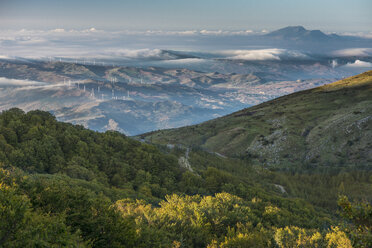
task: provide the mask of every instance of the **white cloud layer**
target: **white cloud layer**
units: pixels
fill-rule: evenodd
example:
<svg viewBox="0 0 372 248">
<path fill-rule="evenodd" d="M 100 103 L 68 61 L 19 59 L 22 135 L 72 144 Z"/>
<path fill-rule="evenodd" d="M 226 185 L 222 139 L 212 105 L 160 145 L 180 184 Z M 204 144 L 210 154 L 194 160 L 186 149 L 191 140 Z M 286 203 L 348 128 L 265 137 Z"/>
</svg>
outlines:
<svg viewBox="0 0 372 248">
<path fill-rule="evenodd" d="M 338 50 L 333 52 L 333 55 L 345 57 L 350 56 L 372 56 L 372 48 L 348 48 L 350 49 L 346 49 Z"/>
<path fill-rule="evenodd" d="M 108 52 L 113 54 L 114 55 L 127 58 L 136 59 L 176 59 L 176 56 L 174 56 L 160 49 L 132 49 L 134 50 L 128 49 L 120 49 L 116 50 L 105 50 Z"/>
<path fill-rule="evenodd" d="M 372 39 L 372 31 L 370 32 L 344 32 L 339 35 L 350 36 L 355 36 L 363 38 Z"/>
<path fill-rule="evenodd" d="M 59 28 L 55 29 L 50 31 L 53 32 L 60 33 L 65 32 L 65 29 Z"/>
<path fill-rule="evenodd" d="M 26 80 L 11 79 L 4 77 L 0 77 L 0 86 L 42 86 L 47 84 L 43 82 L 42 82 Z"/>
<path fill-rule="evenodd" d="M 100 35 L 104 34 L 112 37 L 116 36 L 129 35 L 178 35 L 182 36 L 187 35 L 226 35 L 226 36 L 233 35 L 243 35 L 241 36 L 257 34 L 263 33 L 261 31 L 245 30 L 237 30 L 233 31 L 229 30 L 186 30 L 171 31 L 163 30 L 152 30 L 138 31 L 128 30 L 110 31 L 100 30 L 93 27 L 88 29 L 78 30 L 72 29 L 68 30 L 63 28 L 59 28 L 48 30 L 31 30 L 27 29 L 15 30 L 0 30 L 1 38 L 2 40 L 4 37 L 25 36 L 31 37 L 40 36 L 66 36 L 64 37 L 73 36 Z"/>
<path fill-rule="evenodd" d="M 91 28 L 80 30 L 58 28 L 50 30 L 0 30 L 0 55 L 0 59 L 19 57 L 37 59 L 53 58 L 90 59 L 136 59 L 173 60 L 186 58 L 165 50 L 184 51 L 197 51 L 210 52 L 212 55 L 203 58 L 223 58 L 245 60 L 282 60 L 286 58 L 305 58 L 308 56 L 300 52 L 285 49 L 269 48 L 264 50 L 262 46 L 254 47 L 259 49 L 247 49 L 247 36 L 252 35 L 264 34 L 264 31 L 241 30 L 236 31 L 216 30 L 192 30 L 170 31 L 157 30 L 137 31 L 124 30 L 120 31 L 110 31 Z M 372 56 L 372 48 L 353 48 L 335 51 L 332 55 L 337 56 Z M 240 49 L 238 50 L 225 50 L 227 49 Z"/>
<path fill-rule="evenodd" d="M 279 60 L 284 57 L 289 58 L 306 58 L 306 55 L 296 51 L 290 51 L 285 49 L 281 49 L 274 48 L 270 49 L 266 49 L 244 50 L 239 50 L 225 51 L 224 54 L 226 54 L 228 59 L 249 60 Z"/>
<path fill-rule="evenodd" d="M 10 59 L 12 58 L 6 55 L 0 55 L 0 59 Z"/>
<path fill-rule="evenodd" d="M 196 64 L 201 63 L 209 61 L 205 59 L 193 58 L 187 58 L 185 59 L 169 60 L 162 61 L 161 63 L 162 65 L 173 64 L 181 64 L 179 65 L 186 64 Z"/>
<path fill-rule="evenodd" d="M 360 68 L 365 68 L 372 67 L 372 63 L 370 62 L 363 61 L 359 60 L 355 60 L 355 62 L 353 63 L 347 63 L 346 65 L 347 67 Z"/>
<path fill-rule="evenodd" d="M 332 68 L 334 68 L 338 66 L 338 64 L 337 60 L 332 60 L 331 64 Z"/>
</svg>

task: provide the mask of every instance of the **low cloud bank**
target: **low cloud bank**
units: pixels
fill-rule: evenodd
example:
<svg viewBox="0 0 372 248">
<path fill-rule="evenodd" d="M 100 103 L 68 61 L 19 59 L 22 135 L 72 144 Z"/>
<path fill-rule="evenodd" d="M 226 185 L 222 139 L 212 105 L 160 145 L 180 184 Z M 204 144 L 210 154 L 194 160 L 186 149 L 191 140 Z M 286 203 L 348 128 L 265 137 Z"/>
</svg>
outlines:
<svg viewBox="0 0 372 248">
<path fill-rule="evenodd" d="M 0 77 L 0 86 L 42 86 L 47 85 L 46 83 L 42 82 L 26 80 L 12 79 L 11 79 L 4 77 Z"/>
<path fill-rule="evenodd" d="M 337 60 L 332 60 L 331 64 L 332 68 L 336 68 L 338 65 L 338 64 Z"/>
<path fill-rule="evenodd" d="M 270 49 L 266 49 L 246 50 L 241 50 L 225 51 L 224 54 L 228 55 L 227 59 L 248 60 L 280 60 L 284 58 L 304 58 L 308 57 L 304 54 L 297 51 L 293 51 L 285 49 L 281 49 L 274 48 Z"/>
<path fill-rule="evenodd" d="M 372 67 L 372 63 L 370 62 L 363 61 L 359 60 L 354 60 L 356 61 L 352 63 L 348 63 L 344 66 L 350 67 L 357 68 L 365 68 Z"/>
<path fill-rule="evenodd" d="M 160 49 L 132 49 L 134 50 L 126 49 L 120 49 L 118 50 L 113 51 L 108 49 L 108 53 L 112 53 L 112 55 L 117 56 L 133 59 L 149 59 L 164 60 L 175 59 L 178 57 L 165 51 Z"/>
<path fill-rule="evenodd" d="M 186 58 L 186 59 L 168 60 L 163 61 L 162 60 L 161 65 L 170 65 L 175 64 L 173 65 L 182 64 L 192 64 L 205 63 L 203 62 L 207 63 L 209 60 L 197 58 Z"/>
<path fill-rule="evenodd" d="M 6 60 L 11 59 L 12 59 L 12 58 L 6 55 L 0 55 L 0 59 L 8 59 Z"/>
<path fill-rule="evenodd" d="M 337 50 L 333 52 L 333 55 L 344 57 L 353 56 L 372 56 L 372 48 L 351 48 L 349 49 L 345 49 Z"/>
</svg>

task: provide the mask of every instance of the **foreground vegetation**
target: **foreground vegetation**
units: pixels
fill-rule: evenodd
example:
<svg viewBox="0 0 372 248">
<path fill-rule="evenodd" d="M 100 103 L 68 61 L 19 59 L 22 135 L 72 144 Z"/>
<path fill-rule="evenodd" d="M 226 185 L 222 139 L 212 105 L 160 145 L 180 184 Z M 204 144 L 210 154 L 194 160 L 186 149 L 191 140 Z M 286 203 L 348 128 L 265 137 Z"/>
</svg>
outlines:
<svg viewBox="0 0 372 248">
<path fill-rule="evenodd" d="M 24 112 L 18 109 L 11 109 L 0 114 L 0 247 L 352 247 L 368 247 L 371 243 L 371 205 L 367 203 L 371 198 L 371 178 L 367 171 L 338 171 L 331 174 L 313 174 L 290 171 L 271 171 L 242 160 L 225 158 L 196 149 L 190 152 L 188 159 L 193 169 L 181 167 L 177 158 L 186 154 L 183 148 L 156 147 L 136 141 L 116 132 L 97 133 L 78 126 L 57 122 L 51 114 L 39 111 Z M 339 199 L 339 207 L 335 206 L 339 194 L 345 194 L 360 200 L 361 204 L 352 204 L 344 197 Z M 327 190 L 330 194 L 321 199 L 315 195 Z M 341 209 L 344 220 L 336 212 Z M 286 192 L 277 188 L 280 183 Z"/>
<path fill-rule="evenodd" d="M 285 210 L 266 203 L 256 197 L 249 201 L 227 193 L 219 193 L 214 196 L 188 196 L 170 195 L 156 207 L 143 201 L 126 198 L 112 203 L 106 196 L 95 194 L 91 191 L 78 186 L 79 182 L 63 177 L 41 177 L 29 179 L 17 170 L 10 171 L 1 169 L 0 204 L 1 223 L 0 230 L 0 247 L 369 247 L 372 241 L 371 228 L 372 206 L 367 204 L 353 205 L 345 198 L 340 198 L 339 203 L 349 223 L 338 226 L 331 226 L 327 228 L 304 228 L 293 225 L 297 220 L 289 218 Z"/>
</svg>

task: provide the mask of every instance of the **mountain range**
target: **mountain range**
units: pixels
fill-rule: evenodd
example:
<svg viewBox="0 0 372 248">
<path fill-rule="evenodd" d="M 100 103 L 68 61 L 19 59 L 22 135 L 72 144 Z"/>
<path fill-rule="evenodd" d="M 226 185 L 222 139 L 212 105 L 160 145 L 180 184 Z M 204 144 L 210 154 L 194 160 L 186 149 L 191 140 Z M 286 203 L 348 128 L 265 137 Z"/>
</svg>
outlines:
<svg viewBox="0 0 372 248">
<path fill-rule="evenodd" d="M 54 113 L 59 120 L 81 125 L 99 131 L 105 131 L 112 128 L 130 135 L 134 135 L 154 130 L 188 125 L 197 123 L 233 112 L 248 105 L 252 105 L 292 92 L 328 83 L 332 79 L 323 77 L 326 71 L 332 70 L 327 61 L 322 65 L 309 64 L 306 60 L 303 64 L 288 62 L 261 62 L 247 65 L 250 69 L 250 73 L 229 73 L 207 72 L 186 69 L 151 67 L 142 68 L 138 67 L 97 65 L 55 61 L 49 62 L 34 60 L 0 60 L 0 81 L 1 85 L 0 98 L 0 109 L 5 110 L 14 107 L 22 108 L 26 111 L 40 109 Z M 309 73 L 314 66 L 321 73 L 313 78 L 305 78 L 298 81 L 298 73 Z M 237 63 L 227 61 L 222 64 Z M 270 72 L 266 71 L 265 67 L 270 68 Z"/>
<path fill-rule="evenodd" d="M 264 36 L 266 37 L 276 39 L 288 40 L 317 41 L 321 42 L 324 41 L 334 39 L 339 39 L 342 37 L 334 34 L 330 35 L 326 35 L 326 34 L 319 30 L 308 30 L 306 29 L 302 26 L 289 26 L 269 33 Z"/>
</svg>

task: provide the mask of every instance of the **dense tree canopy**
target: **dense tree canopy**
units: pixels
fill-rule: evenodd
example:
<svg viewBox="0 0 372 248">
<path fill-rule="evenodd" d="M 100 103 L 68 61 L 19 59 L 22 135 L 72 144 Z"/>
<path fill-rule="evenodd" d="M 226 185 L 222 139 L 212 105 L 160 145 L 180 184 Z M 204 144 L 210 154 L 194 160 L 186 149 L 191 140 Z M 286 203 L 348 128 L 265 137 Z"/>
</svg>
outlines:
<svg viewBox="0 0 372 248">
<path fill-rule="evenodd" d="M 23 112 L 17 108 L 0 113 L 0 247 L 242 247 L 367 247 L 371 245 L 371 206 L 369 202 L 352 203 L 345 197 L 340 198 L 339 203 L 344 221 L 335 214 L 337 195 L 342 193 L 359 198 L 361 192 L 369 192 L 371 178 L 362 173 L 346 171 L 319 175 L 294 172 L 270 171 L 241 160 L 222 158 L 195 148 L 189 155 L 189 162 L 193 167 L 192 171 L 179 165 L 178 158 L 185 155 L 182 146 L 171 149 L 141 143 L 116 132 L 97 133 L 78 126 L 58 122 L 51 114 L 40 111 Z M 319 202 L 315 196 L 326 190 L 333 193 Z M 348 181 L 357 182 L 355 188 L 350 189 Z M 276 183 L 281 184 L 285 192 L 281 192 Z"/>
</svg>

